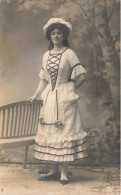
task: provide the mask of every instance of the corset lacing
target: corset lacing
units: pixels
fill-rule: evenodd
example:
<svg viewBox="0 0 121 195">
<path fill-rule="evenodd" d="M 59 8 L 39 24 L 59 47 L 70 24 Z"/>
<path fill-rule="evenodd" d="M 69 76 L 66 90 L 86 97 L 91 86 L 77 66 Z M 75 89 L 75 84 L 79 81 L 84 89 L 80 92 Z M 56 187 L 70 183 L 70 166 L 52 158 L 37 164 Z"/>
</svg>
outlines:
<svg viewBox="0 0 121 195">
<path fill-rule="evenodd" d="M 47 64 L 47 69 L 49 73 L 51 79 L 52 91 L 54 90 L 56 83 L 58 72 L 58 70 L 59 66 L 62 53 L 60 54 L 51 54 L 50 52 Z"/>
</svg>

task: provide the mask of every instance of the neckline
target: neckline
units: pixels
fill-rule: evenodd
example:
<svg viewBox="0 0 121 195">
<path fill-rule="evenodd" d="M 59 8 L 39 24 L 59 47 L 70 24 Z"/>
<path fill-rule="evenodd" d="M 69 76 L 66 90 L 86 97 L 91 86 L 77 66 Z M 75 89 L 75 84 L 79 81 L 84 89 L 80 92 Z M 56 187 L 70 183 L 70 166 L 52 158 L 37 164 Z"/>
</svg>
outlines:
<svg viewBox="0 0 121 195">
<path fill-rule="evenodd" d="M 68 47 L 64 47 L 62 50 L 54 51 L 50 50 L 50 54 L 60 54 L 64 52 L 64 51 L 68 49 Z"/>
</svg>

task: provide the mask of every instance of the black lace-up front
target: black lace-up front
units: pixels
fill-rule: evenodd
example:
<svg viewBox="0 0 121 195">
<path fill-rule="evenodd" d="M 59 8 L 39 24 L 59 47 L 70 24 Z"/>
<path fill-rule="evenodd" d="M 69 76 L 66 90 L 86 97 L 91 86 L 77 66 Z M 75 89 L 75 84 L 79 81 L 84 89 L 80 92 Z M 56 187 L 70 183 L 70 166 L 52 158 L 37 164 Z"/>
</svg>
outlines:
<svg viewBox="0 0 121 195">
<path fill-rule="evenodd" d="M 52 88 L 52 92 L 54 90 L 56 83 L 58 72 L 58 70 L 59 66 L 62 53 L 58 54 L 51 54 L 50 52 L 47 64 L 47 69 L 49 73 L 51 80 Z"/>
</svg>

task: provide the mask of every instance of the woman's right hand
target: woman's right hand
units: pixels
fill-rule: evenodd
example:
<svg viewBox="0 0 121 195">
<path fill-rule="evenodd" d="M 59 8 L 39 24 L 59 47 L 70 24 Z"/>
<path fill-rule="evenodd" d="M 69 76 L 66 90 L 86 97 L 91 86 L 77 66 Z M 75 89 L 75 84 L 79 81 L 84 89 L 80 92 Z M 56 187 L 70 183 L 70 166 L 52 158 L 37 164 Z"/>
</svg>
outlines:
<svg viewBox="0 0 121 195">
<path fill-rule="evenodd" d="M 31 102 L 37 99 L 36 98 L 36 97 L 34 95 L 27 100 Z"/>
</svg>

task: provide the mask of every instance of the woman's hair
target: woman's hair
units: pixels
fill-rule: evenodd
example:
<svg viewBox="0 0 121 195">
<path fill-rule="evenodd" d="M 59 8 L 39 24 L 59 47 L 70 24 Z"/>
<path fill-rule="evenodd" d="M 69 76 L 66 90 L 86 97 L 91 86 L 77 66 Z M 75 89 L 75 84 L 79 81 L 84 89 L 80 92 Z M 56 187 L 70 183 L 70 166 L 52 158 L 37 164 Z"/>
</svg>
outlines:
<svg viewBox="0 0 121 195">
<path fill-rule="evenodd" d="M 68 40 L 67 39 L 69 35 L 70 31 L 66 25 L 65 24 L 57 23 L 53 23 L 55 24 L 51 24 L 48 28 L 46 32 L 46 37 L 50 42 L 48 49 L 51 49 L 49 50 L 53 49 L 54 46 L 51 39 L 51 32 L 55 29 L 57 29 L 61 31 L 63 35 L 63 45 L 67 47 L 69 46 Z"/>
</svg>

